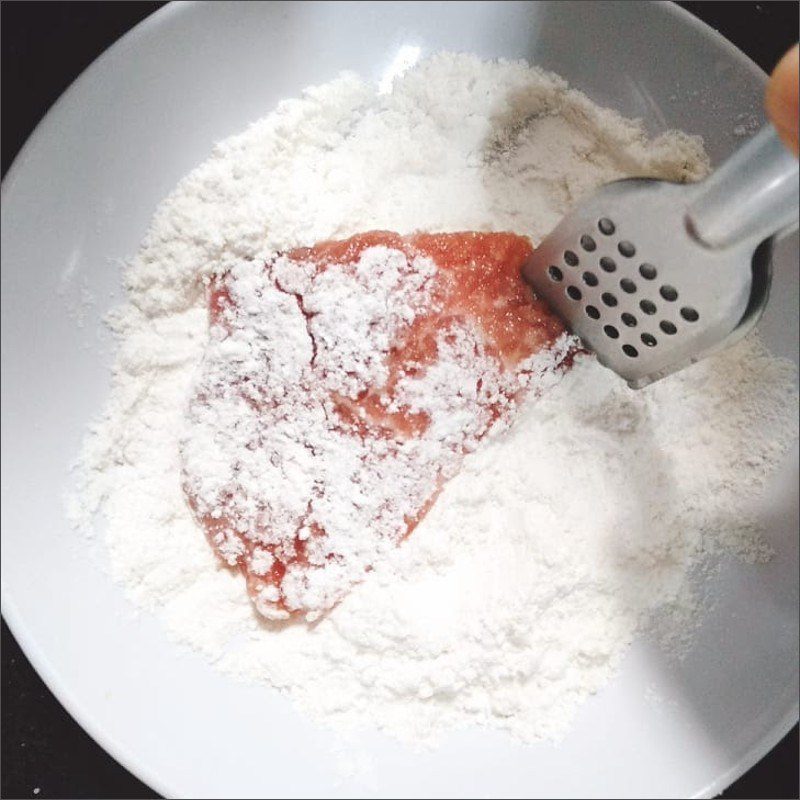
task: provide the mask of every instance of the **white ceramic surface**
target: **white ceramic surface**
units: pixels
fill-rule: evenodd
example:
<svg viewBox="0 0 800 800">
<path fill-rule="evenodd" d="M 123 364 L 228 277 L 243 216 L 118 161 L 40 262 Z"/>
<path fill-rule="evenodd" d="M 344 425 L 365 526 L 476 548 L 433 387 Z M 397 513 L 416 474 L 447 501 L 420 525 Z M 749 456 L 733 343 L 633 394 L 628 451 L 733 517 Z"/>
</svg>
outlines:
<svg viewBox="0 0 800 800">
<path fill-rule="evenodd" d="M 643 118 L 653 132 L 674 126 L 703 135 L 715 162 L 736 147 L 735 126 L 759 119 L 764 75 L 732 45 L 679 9 L 661 3 L 475 3 L 267 3 L 171 4 L 136 28 L 88 69 L 49 112 L 15 162 L 2 189 L 2 551 L 3 613 L 42 677 L 95 739 L 151 786 L 169 796 L 219 797 L 312 796 L 359 797 L 712 796 L 754 763 L 786 732 L 797 715 L 797 456 L 794 452 L 771 487 L 762 515 L 778 557 L 766 567 L 727 567 L 712 591 L 719 597 L 689 657 L 678 666 L 645 642 L 634 645 L 618 678 L 581 709 L 573 730 L 561 745 L 519 746 L 500 734 L 472 731 L 452 736 L 435 752 L 416 754 L 377 734 L 359 735 L 351 747 L 368 754 L 372 768 L 360 777 L 344 778 L 336 736 L 316 728 L 278 695 L 221 678 L 200 657 L 170 644 L 153 618 L 133 615 L 120 590 L 89 560 L 64 521 L 61 498 L 68 463 L 78 451 L 84 427 L 107 395 L 109 346 L 98 319 L 120 297 L 118 260 L 134 252 L 157 202 L 223 138 L 271 110 L 278 101 L 347 67 L 378 80 L 402 46 L 471 51 L 485 57 L 522 57 L 559 73 L 600 103 Z M 798 248 L 796 235 L 777 250 L 775 290 L 762 329 L 774 350 L 797 360 Z M 87 307 L 85 289 L 98 301 Z"/>
</svg>

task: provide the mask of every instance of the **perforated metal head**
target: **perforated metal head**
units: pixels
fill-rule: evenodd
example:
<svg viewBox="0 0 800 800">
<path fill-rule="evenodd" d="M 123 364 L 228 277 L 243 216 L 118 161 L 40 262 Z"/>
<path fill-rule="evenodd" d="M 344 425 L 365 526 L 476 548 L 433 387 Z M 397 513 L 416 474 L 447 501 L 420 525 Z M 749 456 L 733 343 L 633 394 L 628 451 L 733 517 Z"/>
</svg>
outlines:
<svg viewBox="0 0 800 800">
<path fill-rule="evenodd" d="M 686 211 L 695 187 L 655 180 L 633 179 L 607 184 L 569 214 L 539 246 L 524 269 L 524 275 L 539 296 L 545 299 L 605 365 L 623 377 L 634 388 L 640 388 L 700 359 L 741 337 L 755 324 L 766 302 L 770 281 L 769 247 L 756 248 L 753 240 L 723 249 L 709 249 L 688 230 Z"/>
</svg>

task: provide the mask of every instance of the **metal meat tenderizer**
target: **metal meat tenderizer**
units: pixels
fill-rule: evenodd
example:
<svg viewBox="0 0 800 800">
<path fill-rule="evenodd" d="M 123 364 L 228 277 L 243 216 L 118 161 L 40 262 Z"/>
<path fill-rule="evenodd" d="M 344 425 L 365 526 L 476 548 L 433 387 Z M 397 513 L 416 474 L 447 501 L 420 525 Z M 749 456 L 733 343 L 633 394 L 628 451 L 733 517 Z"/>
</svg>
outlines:
<svg viewBox="0 0 800 800">
<path fill-rule="evenodd" d="M 798 163 L 769 126 L 742 147 L 708 178 L 696 184 L 680 184 L 651 179 L 626 179 L 607 184 L 569 213 L 535 251 L 522 272 L 537 294 L 549 303 L 604 364 L 625 379 L 632 388 L 640 388 L 735 342 L 753 328 L 766 305 L 771 281 L 771 252 L 773 238 L 788 232 L 798 224 Z"/>
</svg>

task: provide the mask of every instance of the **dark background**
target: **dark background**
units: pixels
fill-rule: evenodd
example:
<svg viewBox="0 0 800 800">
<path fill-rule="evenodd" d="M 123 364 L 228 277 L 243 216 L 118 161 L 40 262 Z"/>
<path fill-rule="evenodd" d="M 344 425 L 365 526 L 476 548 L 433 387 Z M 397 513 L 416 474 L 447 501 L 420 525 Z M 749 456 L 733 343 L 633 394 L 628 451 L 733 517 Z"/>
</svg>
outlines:
<svg viewBox="0 0 800 800">
<path fill-rule="evenodd" d="M 4 2 L 0 8 L 2 44 L 2 174 L 7 170 L 21 146 L 52 103 L 95 58 L 135 24 L 164 4 L 155 2 Z M 35 673 L 3 621 L 2 628 L 2 776 L 0 795 L 4 798 L 28 797 L 49 798 L 150 798 L 158 796 L 108 756 L 68 715 Z M 794 2 L 684 2 L 679 4 L 717 29 L 768 72 L 798 36 L 798 4 Z M 721 796 L 728 798 L 798 798 L 798 726 L 776 748 Z"/>
</svg>

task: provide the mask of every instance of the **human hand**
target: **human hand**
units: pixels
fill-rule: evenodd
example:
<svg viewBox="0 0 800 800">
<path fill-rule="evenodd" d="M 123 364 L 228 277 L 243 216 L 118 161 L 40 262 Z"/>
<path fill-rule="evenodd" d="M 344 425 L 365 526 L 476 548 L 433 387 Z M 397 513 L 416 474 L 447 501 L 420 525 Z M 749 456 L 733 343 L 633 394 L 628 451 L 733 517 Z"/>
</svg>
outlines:
<svg viewBox="0 0 800 800">
<path fill-rule="evenodd" d="M 773 71 L 768 84 L 765 100 L 766 110 L 782 141 L 791 149 L 794 154 L 798 156 L 799 125 L 798 90 L 798 46 L 796 45 L 784 55 Z"/>
</svg>

